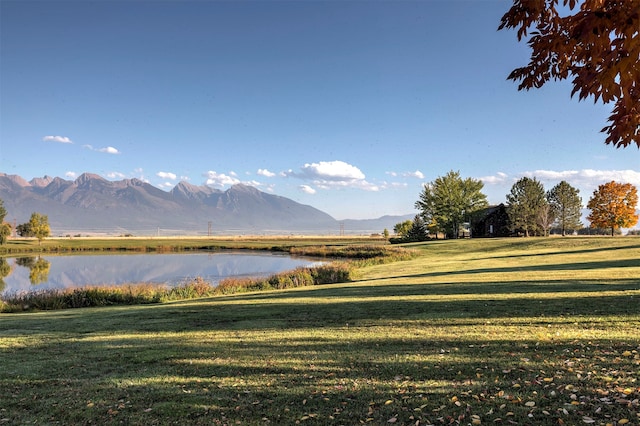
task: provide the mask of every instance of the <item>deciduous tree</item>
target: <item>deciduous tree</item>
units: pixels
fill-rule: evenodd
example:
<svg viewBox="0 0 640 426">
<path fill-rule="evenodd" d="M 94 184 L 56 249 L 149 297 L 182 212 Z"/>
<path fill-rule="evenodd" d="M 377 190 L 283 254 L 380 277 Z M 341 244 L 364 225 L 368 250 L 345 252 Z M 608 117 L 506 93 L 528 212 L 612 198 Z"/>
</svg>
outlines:
<svg viewBox="0 0 640 426">
<path fill-rule="evenodd" d="M 510 222 L 510 226 L 513 231 L 522 231 L 526 237 L 536 233 L 540 228 L 538 224 L 541 211 L 547 203 L 543 185 L 535 178 L 523 177 L 513 185 L 510 192 L 507 196 L 507 211 Z"/>
<path fill-rule="evenodd" d="M 459 172 L 450 171 L 444 176 L 437 178 L 433 181 L 424 185 L 419 199 L 414 206 L 419 210 L 424 221 L 431 228 L 438 228 L 444 231 L 449 236 L 457 238 L 460 225 L 469 219 L 474 212 L 488 205 L 486 195 L 481 192 L 484 185 L 482 181 L 470 178 L 462 179 Z"/>
<path fill-rule="evenodd" d="M 561 230 L 562 236 L 565 236 L 567 230 L 574 231 L 582 227 L 581 218 L 582 199 L 579 195 L 579 190 L 573 187 L 565 181 L 562 181 L 547 192 L 547 199 L 553 212 L 556 224 Z"/>
<path fill-rule="evenodd" d="M 613 102 L 614 106 L 607 125 L 601 131 L 608 133 L 605 142 L 621 148 L 634 143 L 640 148 L 640 0 L 514 0 L 513 5 L 502 18 L 499 28 L 516 29 L 519 42 L 530 34 L 528 44 L 531 49 L 531 58 L 528 65 L 514 70 L 507 78 L 519 82 L 518 90 L 539 88 L 550 80 L 563 80 L 571 77 L 573 86 L 572 95 L 578 94 L 580 100 L 592 97 L 605 103 Z"/>
<path fill-rule="evenodd" d="M 404 238 L 407 234 L 411 228 L 413 222 L 411 220 L 407 220 L 402 222 L 397 223 L 394 227 L 394 233 L 401 238 Z"/>
<path fill-rule="evenodd" d="M 544 203 L 539 209 L 536 222 L 540 230 L 542 230 L 543 236 L 549 236 L 551 227 L 555 219 L 553 211 L 551 207 L 548 203 Z"/>
<path fill-rule="evenodd" d="M 16 232 L 19 236 L 27 238 L 29 237 L 33 237 L 34 236 L 31 230 L 28 221 L 27 223 L 19 224 L 16 227 Z"/>
<path fill-rule="evenodd" d="M 594 192 L 587 205 L 591 212 L 587 218 L 591 222 L 590 226 L 594 228 L 610 228 L 612 237 L 616 229 L 622 228 L 631 227 L 638 223 L 639 216 L 635 213 L 638 203 L 638 197 L 637 188 L 629 183 L 620 183 L 612 181 L 599 186 Z"/>
<path fill-rule="evenodd" d="M 7 223 L 4 222 L 7 212 L 4 206 L 3 200 L 0 198 L 0 245 L 6 244 L 7 239 L 11 233 L 11 226 Z"/>
<path fill-rule="evenodd" d="M 42 240 L 50 235 L 50 227 L 48 221 L 48 216 L 35 212 L 31 216 L 29 222 L 17 226 L 17 230 L 18 234 L 24 237 L 34 237 L 38 239 L 40 245 Z"/>
</svg>

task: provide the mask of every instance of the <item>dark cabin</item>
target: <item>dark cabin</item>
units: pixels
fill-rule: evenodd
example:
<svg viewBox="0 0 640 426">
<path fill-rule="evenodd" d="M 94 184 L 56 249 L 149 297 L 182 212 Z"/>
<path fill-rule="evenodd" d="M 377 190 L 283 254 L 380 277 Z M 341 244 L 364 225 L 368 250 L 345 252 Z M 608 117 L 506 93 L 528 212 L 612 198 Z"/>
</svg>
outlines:
<svg viewBox="0 0 640 426">
<path fill-rule="evenodd" d="M 509 220 L 505 205 L 502 203 L 496 206 L 490 206 L 475 213 L 471 224 L 472 230 L 472 236 L 477 238 L 486 237 L 503 237 L 510 236 L 511 232 L 509 229 Z"/>
</svg>

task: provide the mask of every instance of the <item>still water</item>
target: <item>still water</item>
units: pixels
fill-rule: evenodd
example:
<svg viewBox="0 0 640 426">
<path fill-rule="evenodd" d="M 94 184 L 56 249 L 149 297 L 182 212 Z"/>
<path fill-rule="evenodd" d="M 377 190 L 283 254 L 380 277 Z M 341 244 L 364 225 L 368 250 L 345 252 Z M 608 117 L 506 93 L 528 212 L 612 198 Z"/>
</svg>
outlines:
<svg viewBox="0 0 640 426">
<path fill-rule="evenodd" d="M 129 283 L 156 283 L 172 285 L 178 285 L 196 277 L 200 277 L 214 285 L 226 277 L 260 277 L 305 266 L 312 266 L 318 264 L 317 260 L 289 256 L 284 254 L 235 252 L 215 253 L 207 253 L 99 255 L 88 255 L 25 257 L 0 259 L 0 295 L 52 289 L 74 288 L 89 285 L 115 285 Z"/>
</svg>

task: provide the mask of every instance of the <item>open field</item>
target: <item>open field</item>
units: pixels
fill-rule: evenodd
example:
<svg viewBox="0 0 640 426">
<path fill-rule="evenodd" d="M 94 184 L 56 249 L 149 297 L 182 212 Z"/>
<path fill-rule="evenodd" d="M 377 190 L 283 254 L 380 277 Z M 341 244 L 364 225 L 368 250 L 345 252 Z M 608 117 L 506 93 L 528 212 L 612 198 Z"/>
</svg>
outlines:
<svg viewBox="0 0 640 426">
<path fill-rule="evenodd" d="M 163 304 L 0 315 L 0 424 L 197 424 L 420 425 L 515 424 L 528 425 L 640 425 L 640 238 L 567 238 L 440 241 L 409 245 L 422 253 L 412 260 L 361 268 L 357 282 L 210 298 Z"/>
</svg>

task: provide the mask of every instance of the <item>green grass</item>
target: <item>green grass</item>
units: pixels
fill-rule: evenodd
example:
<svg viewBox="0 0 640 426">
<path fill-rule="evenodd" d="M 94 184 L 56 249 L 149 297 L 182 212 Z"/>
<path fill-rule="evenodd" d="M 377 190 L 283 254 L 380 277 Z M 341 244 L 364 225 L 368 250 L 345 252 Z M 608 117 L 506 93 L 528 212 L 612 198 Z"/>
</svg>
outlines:
<svg viewBox="0 0 640 426">
<path fill-rule="evenodd" d="M 201 424 L 416 425 L 519 424 L 523 425 L 640 424 L 640 240 L 636 238 L 551 238 L 441 241 L 409 245 L 421 253 L 416 259 L 359 268 L 358 282 L 216 297 L 163 304 L 0 315 L 0 424 Z"/>
<path fill-rule="evenodd" d="M 59 253 L 92 252 L 96 251 L 105 252 L 173 252 L 197 250 L 245 249 L 262 250 L 288 251 L 293 247 L 300 248 L 308 246 L 348 246 L 360 244 L 370 245 L 375 244 L 385 245 L 389 243 L 380 236 L 365 237 L 361 236 L 327 237 L 297 236 L 280 237 L 274 236 L 260 236 L 226 237 L 162 237 L 154 238 L 120 237 L 104 238 L 94 237 L 72 238 L 47 238 L 40 243 L 35 239 L 9 239 L 6 244 L 0 246 L 0 255 L 4 256 L 37 253 Z"/>
</svg>

